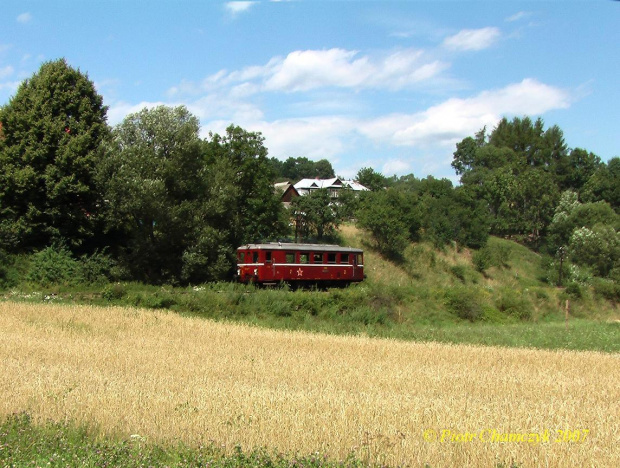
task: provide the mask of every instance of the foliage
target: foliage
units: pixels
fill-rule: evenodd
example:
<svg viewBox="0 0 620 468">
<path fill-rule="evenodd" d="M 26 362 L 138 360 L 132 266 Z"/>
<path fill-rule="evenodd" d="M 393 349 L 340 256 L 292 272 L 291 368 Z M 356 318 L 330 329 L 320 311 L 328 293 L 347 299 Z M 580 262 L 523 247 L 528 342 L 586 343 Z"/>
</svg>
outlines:
<svg viewBox="0 0 620 468">
<path fill-rule="evenodd" d="M 229 199 L 225 206 L 219 207 L 225 210 L 230 223 L 228 227 L 231 245 L 238 246 L 245 243 L 277 238 L 287 233 L 288 229 L 279 196 L 274 192 L 273 185 L 274 176 L 267 157 L 267 150 L 264 145 L 264 139 L 260 133 L 247 131 L 237 126 L 230 125 L 226 130 L 226 135 L 211 134 L 204 147 L 206 161 L 209 167 L 227 168 L 225 178 L 219 177 L 218 185 L 228 191 Z"/>
<path fill-rule="evenodd" d="M 357 215 L 358 221 L 358 226 L 369 231 L 378 251 L 389 258 L 396 259 L 401 259 L 409 243 L 409 237 L 413 231 L 417 233 L 417 223 L 414 214 L 411 210 L 412 205 L 408 203 L 409 196 L 403 193 L 391 190 L 366 193 L 361 200 L 361 205 Z"/>
<path fill-rule="evenodd" d="M 70 248 L 83 250 L 99 229 L 98 218 L 101 201 L 93 179 L 94 168 L 99 156 L 100 144 L 107 134 L 106 107 L 88 76 L 69 66 L 65 59 L 44 63 L 36 74 L 22 83 L 7 105 L 0 109 L 3 137 L 0 143 L 0 244 L 14 251 L 31 251 L 42 248 L 61 238 L 65 240 Z"/>
<path fill-rule="evenodd" d="M 620 267 L 620 234 L 617 230 L 610 226 L 601 224 L 596 224 L 592 229 L 585 227 L 580 228 L 573 231 L 569 243 L 569 250 L 571 257 L 575 263 L 591 267 L 597 276 L 607 277 L 613 268 Z"/>
<path fill-rule="evenodd" d="M 446 290 L 445 295 L 445 304 L 448 310 L 455 315 L 460 318 L 471 322 L 475 322 L 482 319 L 484 315 L 484 310 L 481 297 L 477 289 L 461 286 Z"/>
<path fill-rule="evenodd" d="M 331 164 L 328 160 L 324 159 L 317 161 L 312 161 L 305 157 L 296 157 L 298 158 L 289 157 L 286 161 L 281 161 L 276 158 L 270 158 L 269 163 L 274 174 L 274 180 L 287 180 L 294 184 L 300 180 L 306 178 L 312 178 L 327 179 L 335 177 L 335 173 Z"/>
<path fill-rule="evenodd" d="M 192 243 L 206 190 L 204 179 L 205 167 L 200 158 L 199 121 L 183 107 L 171 108 L 160 106 L 127 116 L 123 122 L 113 130 L 113 134 L 98 168 L 98 182 L 106 200 L 108 226 L 122 232 L 126 240 L 122 248 L 122 258 L 135 278 L 151 281 L 179 279 L 182 266 L 182 255 L 188 244 Z"/>
<path fill-rule="evenodd" d="M 31 283 L 45 287 L 53 285 L 77 285 L 81 283 L 83 279 L 80 263 L 72 257 L 71 253 L 66 246 L 60 245 L 56 245 L 46 248 L 33 255 L 32 258 L 29 271 L 26 278 Z"/>
<path fill-rule="evenodd" d="M 303 239 L 316 238 L 320 240 L 333 236 L 341 221 L 340 213 L 337 205 L 332 202 L 328 189 L 319 189 L 313 191 L 307 195 L 298 197 L 294 199 L 291 205 L 292 216 L 294 217 L 296 226 L 296 239 L 298 235 Z"/>
<path fill-rule="evenodd" d="M 369 167 L 363 167 L 357 172 L 356 179 L 358 182 L 367 188 L 372 191 L 379 191 L 389 186 L 390 184 L 390 180 L 380 173 Z"/>
<path fill-rule="evenodd" d="M 174 467 L 178 468 L 192 466 L 219 468 L 249 468 L 259 466 L 268 466 L 276 468 L 287 468 L 292 466 L 315 467 L 362 467 L 366 464 L 352 456 L 345 461 L 337 462 L 317 453 L 304 456 L 294 454 L 285 454 L 269 451 L 264 447 L 245 452 L 238 445 L 232 453 L 227 453 L 224 447 L 213 442 L 199 447 L 189 447 L 181 444 L 165 446 L 145 442 L 144 438 L 136 435 L 126 439 L 103 437 L 93 428 L 71 422 L 56 423 L 51 421 L 36 425 L 28 413 L 17 413 L 4 418 L 0 423 L 0 465 L 5 466 L 39 466 L 47 464 L 53 466 L 98 466 L 140 468 L 145 466 L 154 467 Z"/>
</svg>

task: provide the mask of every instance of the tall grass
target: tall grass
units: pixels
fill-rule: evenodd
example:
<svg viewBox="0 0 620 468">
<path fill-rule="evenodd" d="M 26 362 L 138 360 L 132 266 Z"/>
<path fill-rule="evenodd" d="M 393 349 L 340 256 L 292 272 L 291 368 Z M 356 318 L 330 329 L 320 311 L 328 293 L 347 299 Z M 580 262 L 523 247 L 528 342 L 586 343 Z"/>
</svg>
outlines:
<svg viewBox="0 0 620 468">
<path fill-rule="evenodd" d="M 248 451 L 261 447 L 289 454 L 319 452 L 337 461 L 352 455 L 364 463 L 445 466 L 491 466 L 516 462 L 523 466 L 618 466 L 617 436 L 620 430 L 620 379 L 618 355 L 589 352 L 562 352 L 398 342 L 390 340 L 275 331 L 133 308 L 69 306 L 2 302 L 0 306 L 0 326 L 3 341 L 0 352 L 0 418 L 26 410 L 36 422 L 68 420 L 97 427 L 101 436 L 141 437 L 148 442 L 196 447 L 214 442 L 231 453 L 237 445 Z M 551 441 L 542 443 L 441 440 L 442 434 L 478 433 L 488 430 L 502 434 L 551 432 Z M 587 441 L 555 441 L 564 430 L 590 431 Z"/>
</svg>

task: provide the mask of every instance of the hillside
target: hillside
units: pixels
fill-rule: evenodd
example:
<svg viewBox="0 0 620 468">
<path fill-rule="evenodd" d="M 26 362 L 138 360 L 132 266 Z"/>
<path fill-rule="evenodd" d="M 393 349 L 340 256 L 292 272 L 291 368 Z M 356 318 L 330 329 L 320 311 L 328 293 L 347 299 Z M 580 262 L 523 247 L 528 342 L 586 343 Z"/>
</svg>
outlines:
<svg viewBox="0 0 620 468">
<path fill-rule="evenodd" d="M 146 286 L 140 283 L 116 283 L 85 287 L 54 286 L 43 289 L 25 284 L 4 292 L 3 299 L 13 301 L 123 305 L 154 309 L 168 309 L 182 314 L 217 320 L 236 321 L 277 329 L 317 331 L 333 334 L 361 335 L 420 341 L 430 341 L 554 349 L 594 350 L 620 352 L 620 315 L 617 304 L 601 298 L 589 288 L 581 288 L 579 297 L 560 288 L 551 287 L 541 280 L 542 273 L 539 256 L 524 247 L 504 239 L 490 238 L 488 248 L 502 261 L 481 273 L 474 268 L 475 252 L 450 248 L 440 251 L 427 244 L 410 245 L 401 263 L 388 262 L 373 250 L 362 232 L 352 225 L 341 227 L 342 244 L 364 248 L 367 280 L 345 289 L 289 291 L 285 288 L 258 289 L 233 283 L 209 283 L 187 288 L 167 286 Z M 565 307 L 569 299 L 569 321 L 565 321 Z"/>
</svg>

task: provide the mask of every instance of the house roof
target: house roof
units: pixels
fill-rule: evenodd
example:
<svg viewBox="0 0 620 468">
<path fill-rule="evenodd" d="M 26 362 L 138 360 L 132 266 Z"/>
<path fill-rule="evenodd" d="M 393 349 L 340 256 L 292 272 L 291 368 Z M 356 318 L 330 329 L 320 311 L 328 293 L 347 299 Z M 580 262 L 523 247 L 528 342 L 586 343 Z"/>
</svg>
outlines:
<svg viewBox="0 0 620 468">
<path fill-rule="evenodd" d="M 293 186 L 298 190 L 308 190 L 324 188 L 339 188 L 348 187 L 356 191 L 368 191 L 369 189 L 355 181 L 351 180 L 345 180 L 335 177 L 337 178 L 323 179 L 302 179 Z"/>
</svg>

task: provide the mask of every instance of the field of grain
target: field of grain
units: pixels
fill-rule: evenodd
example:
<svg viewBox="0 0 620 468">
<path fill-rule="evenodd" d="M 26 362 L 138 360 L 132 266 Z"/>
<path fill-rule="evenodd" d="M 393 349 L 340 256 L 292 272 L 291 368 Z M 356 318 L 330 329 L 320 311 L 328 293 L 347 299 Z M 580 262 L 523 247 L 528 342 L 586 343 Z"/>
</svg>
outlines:
<svg viewBox="0 0 620 468">
<path fill-rule="evenodd" d="M 19 411 L 28 411 L 36 420 L 70 420 L 96 424 L 104 433 L 127 437 L 138 434 L 150 441 L 163 443 L 179 441 L 194 445 L 214 441 L 232 449 L 238 443 L 245 449 L 263 446 L 283 452 L 309 454 L 317 451 L 340 460 L 352 452 L 364 461 L 419 466 L 489 466 L 514 461 L 524 466 L 620 466 L 620 356 L 590 352 L 559 352 L 446 345 L 272 331 L 136 309 L 32 304 L 0 302 L 0 417 Z"/>
</svg>

